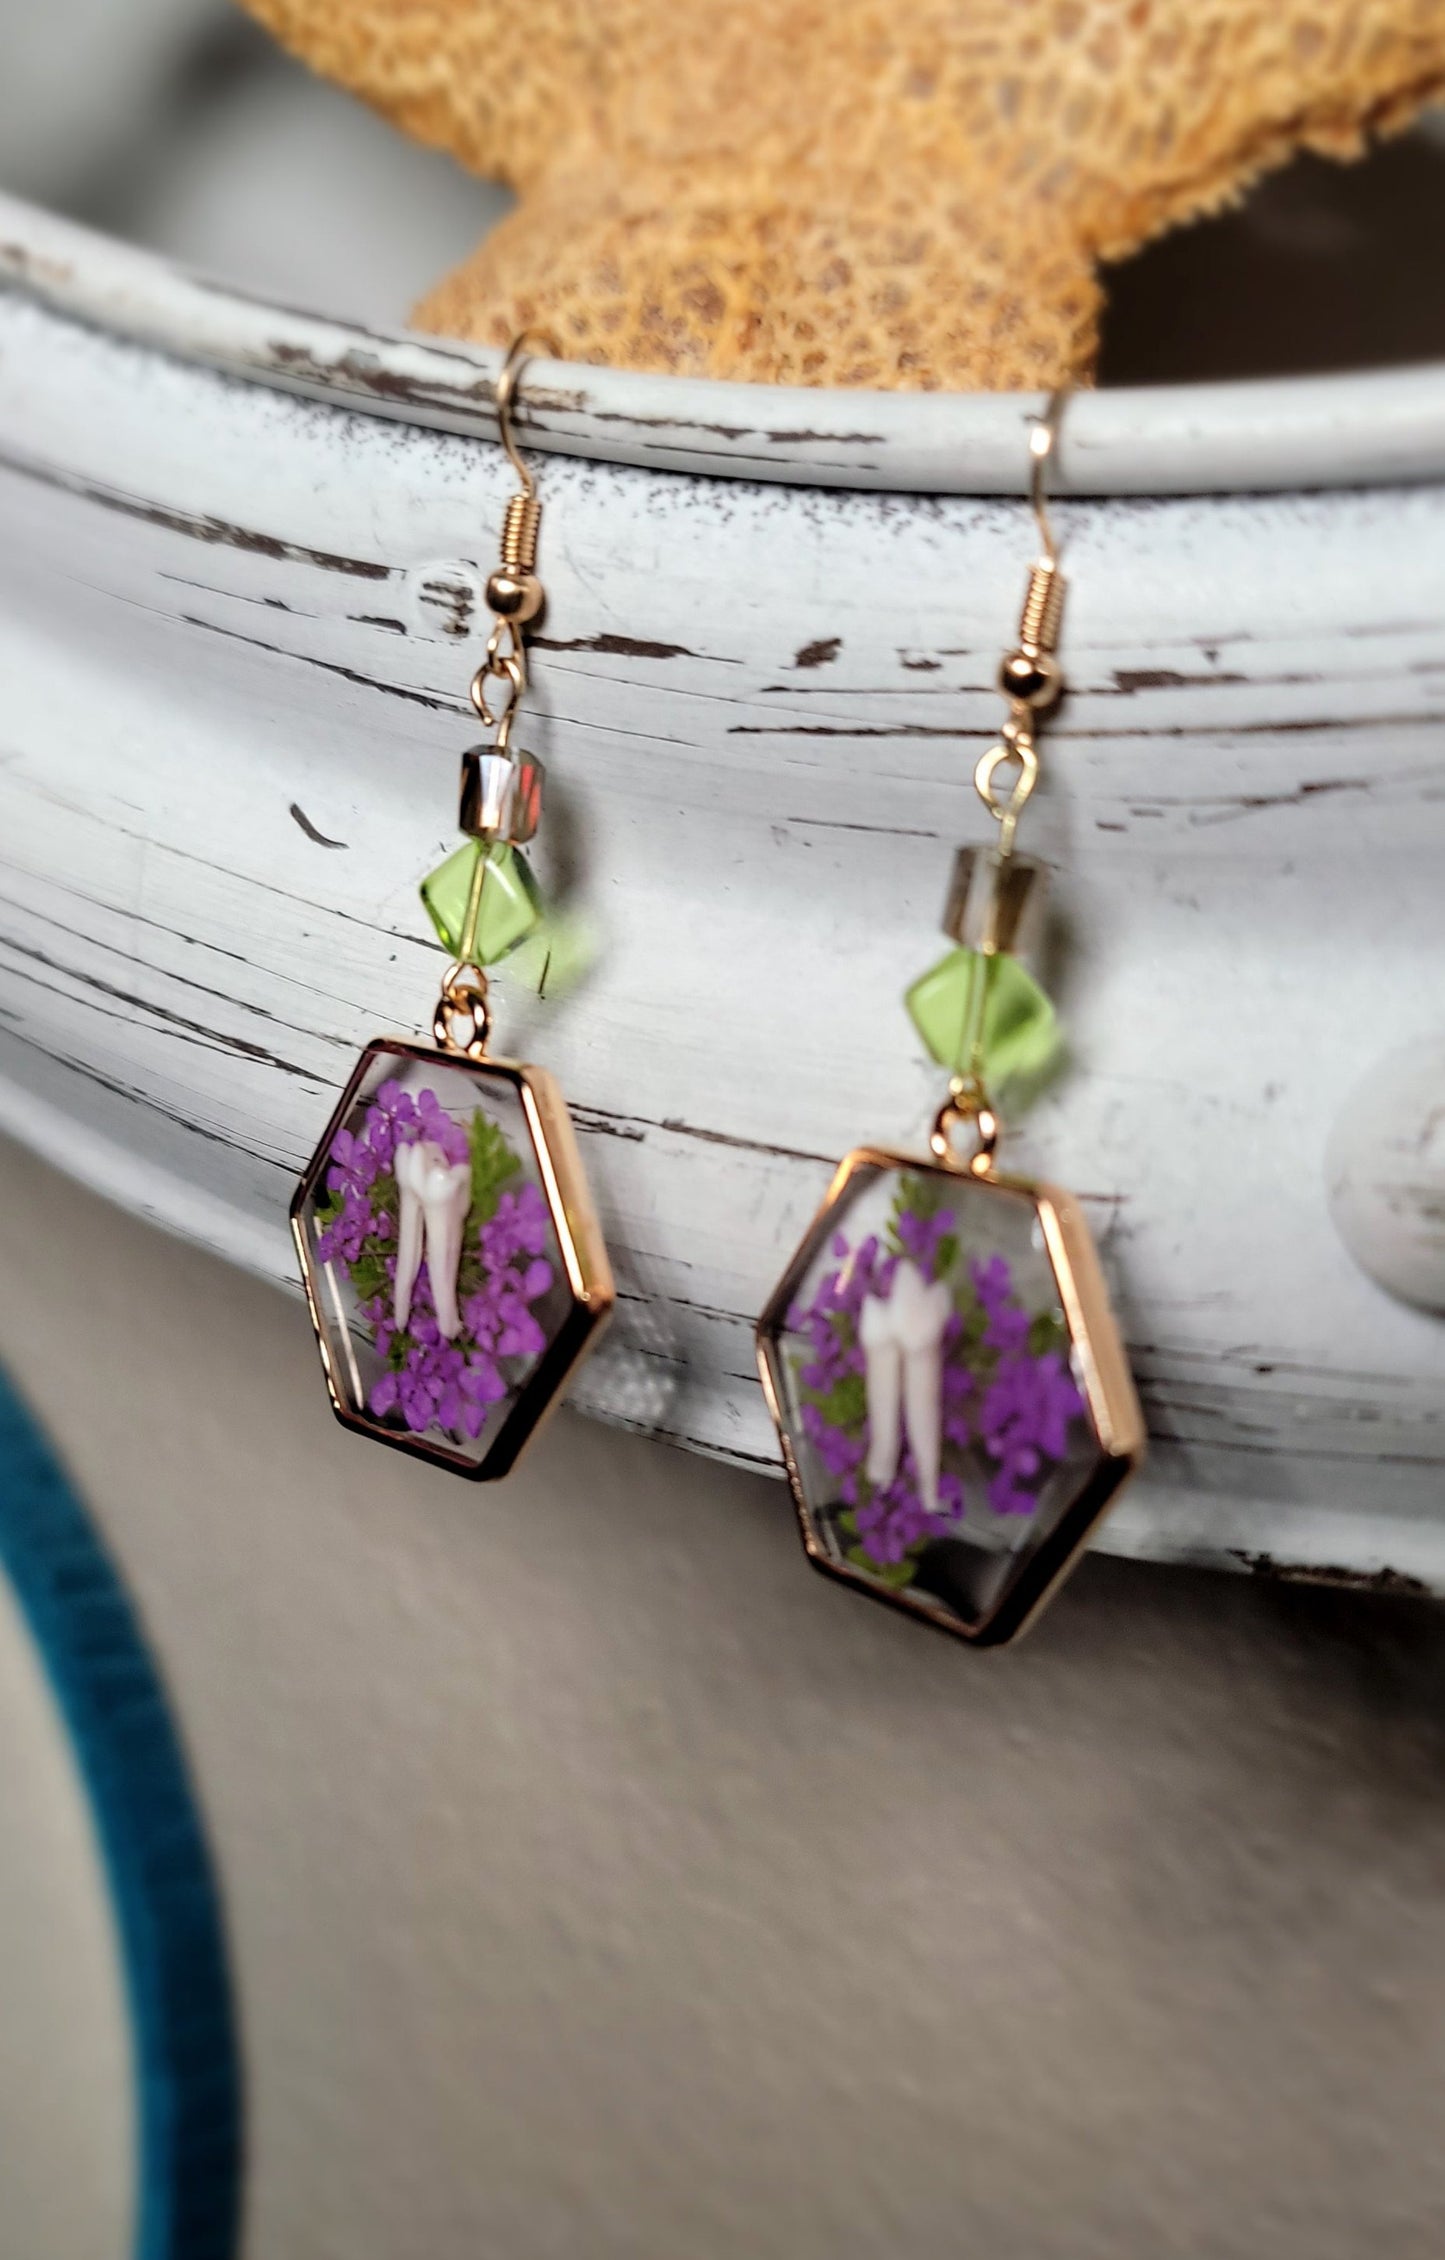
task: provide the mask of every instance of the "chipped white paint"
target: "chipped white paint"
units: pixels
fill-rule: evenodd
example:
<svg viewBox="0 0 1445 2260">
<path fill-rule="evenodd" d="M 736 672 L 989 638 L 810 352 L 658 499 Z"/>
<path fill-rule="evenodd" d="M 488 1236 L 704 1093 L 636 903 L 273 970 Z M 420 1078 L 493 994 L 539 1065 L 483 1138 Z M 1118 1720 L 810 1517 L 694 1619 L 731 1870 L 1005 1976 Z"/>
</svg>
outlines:
<svg viewBox="0 0 1445 2260">
<path fill-rule="evenodd" d="M 519 424 L 533 448 L 602 461 L 787 483 L 931 494 L 1017 493 L 1026 487 L 1021 416 L 1039 402 L 1008 395 L 899 394 L 760 387 L 656 376 L 540 360 L 530 362 Z M 63 313 L 233 375 L 407 424 L 495 439 L 491 392 L 500 354 L 445 341 L 371 332 L 353 323 L 266 305 L 0 194 L 0 274 Z M 1079 496 L 1265 490 L 1445 477 L 1445 385 L 1434 367 L 1318 379 L 1115 390 L 1081 396 L 1072 406 L 1054 467 L 1055 488 Z"/>
<path fill-rule="evenodd" d="M 1156 1440 L 1150 1472 L 1107 1526 L 1115 1547 L 1445 1580 L 1445 1329 L 1363 1278 L 1329 1223 L 1323 1136 L 1357 1077 L 1362 1029 L 1382 1053 L 1440 1030 L 1445 944 L 1445 374 L 1079 401 L 1066 460 L 1074 484 L 1179 490 L 1171 497 L 1066 503 L 1069 701 L 1052 732 L 1032 845 L 1060 867 L 1053 987 L 1070 1033 L 1073 1061 L 1013 1142 L 1014 1158 L 1083 1189 L 1104 1246 Z M 449 844 L 481 595 L 507 482 L 482 411 L 488 355 L 373 338 L 234 300 L 10 206 L 0 344 L 0 1120 L 124 1203 L 274 1277 L 289 1271 L 286 1195 L 364 1038 L 427 1023 L 438 970 L 413 887 Z M 810 426 L 778 395 L 568 371 L 545 420 L 547 619 L 528 743 L 549 768 L 541 863 L 596 927 L 599 965 L 575 996 L 542 1005 L 503 979 L 502 1040 L 557 1069 L 573 1102 L 619 1270 L 620 1320 L 581 1384 L 595 1410 L 716 1453 L 771 1462 L 774 1446 L 752 1369 L 749 1322 L 846 1146 L 918 1139 L 938 1092 L 897 1000 L 932 955 L 952 845 L 979 830 L 967 778 L 999 714 L 992 670 L 1016 617 L 1030 532 L 1017 502 L 902 490 L 1016 484 L 1027 403 L 807 396 Z M 1277 470 L 1323 478 L 1354 488 L 1190 495 Z"/>
</svg>

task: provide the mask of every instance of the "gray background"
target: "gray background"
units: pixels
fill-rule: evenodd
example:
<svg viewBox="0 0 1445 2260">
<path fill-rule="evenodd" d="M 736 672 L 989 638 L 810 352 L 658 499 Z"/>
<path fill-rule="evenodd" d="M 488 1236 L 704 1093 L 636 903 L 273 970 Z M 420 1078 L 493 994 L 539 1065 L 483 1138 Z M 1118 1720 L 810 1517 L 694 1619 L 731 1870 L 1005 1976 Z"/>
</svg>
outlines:
<svg viewBox="0 0 1445 2260">
<path fill-rule="evenodd" d="M 121 1217 L 10 1149 L 0 1179 L 0 1352 L 52 1425 L 133 1582 L 181 1709 L 227 1888 L 252 2088 L 251 2260 L 553 2260 L 732 2260 L 946 2260 L 1161 2260 L 1435 2260 L 1445 2241 L 1442 2044 L 1445 2039 L 1445 1645 L 1429 1606 L 1092 1561 L 1020 1650 L 985 1660 L 822 1581 L 803 1564 L 782 1489 L 561 1417 L 512 1481 L 484 1495 L 342 1434 L 329 1416 L 301 1307 Z"/>
<path fill-rule="evenodd" d="M 999 2260 L 1416 2260 L 1445 2243 L 1442 1619 L 1421 1604 L 1091 1563 L 1023 1650 L 985 1661 L 827 1586 L 804 1568 L 782 1490 L 561 1418 L 510 1485 L 483 1495 L 342 1436 L 328 1416 L 301 1308 L 115 1215 L 10 1148 L 0 1151 L 0 1351 L 55 1430 L 138 1595 L 176 1695 L 226 1878 L 252 2092 L 251 2260 L 582 2260 L 841 2260 L 985 2253 Z M 0 176 L 17 188 L 276 292 L 389 320 L 474 238 L 501 201 L 308 81 L 205 0 L 0 2 Z M 1287 351 L 1323 364 L 1349 350 L 1349 321 L 1203 331 L 1211 260 L 1235 298 L 1283 265 L 1315 307 L 1391 252 L 1377 351 L 1423 351 L 1440 292 L 1413 289 L 1437 251 L 1368 215 L 1437 177 L 1427 136 L 1348 186 L 1305 173 L 1122 285 L 1112 372 Z"/>
</svg>

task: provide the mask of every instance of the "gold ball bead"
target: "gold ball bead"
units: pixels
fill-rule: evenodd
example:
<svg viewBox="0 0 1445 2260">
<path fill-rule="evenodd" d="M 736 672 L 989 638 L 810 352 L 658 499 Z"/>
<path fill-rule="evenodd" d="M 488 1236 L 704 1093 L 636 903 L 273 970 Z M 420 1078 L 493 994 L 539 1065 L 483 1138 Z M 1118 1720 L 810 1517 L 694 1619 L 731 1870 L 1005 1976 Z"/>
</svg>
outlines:
<svg viewBox="0 0 1445 2260">
<path fill-rule="evenodd" d="M 1058 698 L 1062 685 L 1061 672 L 1054 660 L 1044 653 L 1033 654 L 1017 648 L 1003 659 L 999 672 L 999 686 L 1006 697 L 1034 708 L 1050 705 Z"/>
<path fill-rule="evenodd" d="M 535 618 L 541 611 L 544 599 L 543 587 L 536 575 L 529 572 L 518 574 L 503 568 L 494 572 L 487 582 L 485 596 L 488 609 L 499 619 L 525 623 Z"/>
</svg>

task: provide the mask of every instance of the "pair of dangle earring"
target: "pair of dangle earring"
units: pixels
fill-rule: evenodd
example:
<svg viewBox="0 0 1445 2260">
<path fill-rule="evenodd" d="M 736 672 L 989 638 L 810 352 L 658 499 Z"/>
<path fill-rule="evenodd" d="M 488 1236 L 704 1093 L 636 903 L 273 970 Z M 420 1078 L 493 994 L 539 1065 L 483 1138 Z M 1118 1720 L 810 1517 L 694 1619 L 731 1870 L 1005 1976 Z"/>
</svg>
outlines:
<svg viewBox="0 0 1445 2260">
<path fill-rule="evenodd" d="M 511 745 L 515 716 L 528 687 L 526 634 L 545 602 L 536 567 L 541 507 L 532 475 L 516 449 L 511 416 L 518 378 L 533 340 L 523 335 L 508 352 L 495 393 L 502 442 L 520 483 L 505 512 L 499 565 L 486 586 L 493 628 L 470 694 L 491 741 L 462 753 L 459 823 L 465 843 L 422 886 L 422 899 L 449 957 L 428 1041 L 379 1036 L 363 1052 L 292 1201 L 292 1231 L 333 1408 L 344 1426 L 478 1480 L 505 1475 L 595 1339 L 613 1304 L 613 1281 L 564 1100 L 547 1071 L 492 1055 L 487 967 L 540 936 L 543 909 L 523 851 L 539 826 L 544 778 L 539 763 Z"/>
<path fill-rule="evenodd" d="M 1009 716 L 975 770 L 974 784 L 998 830 L 993 846 L 959 849 L 943 918 L 952 949 L 906 993 L 915 1026 L 951 1079 L 924 1157 L 867 1146 L 847 1155 L 757 1325 L 758 1360 L 809 1558 L 823 1571 L 981 1646 L 1012 1639 L 1049 1598 L 1144 1451 L 1143 1419 L 1086 1222 L 1074 1198 L 1054 1186 L 1000 1171 L 993 1085 L 1043 1067 L 1054 1047 L 1054 1011 L 1023 962 L 1041 922 L 1046 870 L 1016 852 L 1015 831 L 1040 775 L 1037 725 L 1063 689 L 1057 656 L 1065 586 L 1046 506 L 1045 478 L 1064 398 L 1056 394 L 1031 434 L 1032 496 L 1043 548 L 1032 568 L 1017 643 L 999 669 Z"/>
<path fill-rule="evenodd" d="M 1062 688 L 1056 653 L 1065 590 L 1043 496 L 1061 401 L 1057 397 L 1032 435 L 1033 497 L 1044 549 L 1032 569 L 1017 643 L 999 673 L 1009 716 L 975 771 L 975 786 L 999 829 L 992 847 L 960 849 L 943 919 L 952 949 L 907 992 L 910 1014 L 951 1081 L 923 1157 L 868 1146 L 848 1154 L 758 1324 L 759 1362 L 809 1556 L 828 1573 L 980 1645 L 1009 1640 L 1049 1596 L 1143 1452 L 1143 1422 L 1086 1223 L 1069 1194 L 998 1168 L 994 1084 L 1044 1064 L 1054 1036 L 1053 1011 L 1023 962 L 1043 904 L 1044 869 L 1016 852 L 1016 827 L 1040 775 L 1036 727 Z M 500 566 L 486 586 L 494 626 L 471 694 L 492 738 L 462 755 L 461 848 L 424 883 L 421 895 L 449 957 L 429 1041 L 378 1037 L 363 1053 L 292 1202 L 293 1233 L 333 1406 L 343 1425 L 479 1480 L 504 1475 L 604 1324 L 614 1298 L 610 1270 L 561 1094 L 546 1071 L 493 1056 L 486 967 L 536 938 L 543 912 L 524 854 L 541 817 L 542 769 L 511 740 L 527 681 L 526 633 L 544 602 L 536 565 L 541 503 L 513 439 L 511 410 L 529 339 L 509 351 L 496 391 L 501 438 L 521 484 L 506 508 Z"/>
</svg>

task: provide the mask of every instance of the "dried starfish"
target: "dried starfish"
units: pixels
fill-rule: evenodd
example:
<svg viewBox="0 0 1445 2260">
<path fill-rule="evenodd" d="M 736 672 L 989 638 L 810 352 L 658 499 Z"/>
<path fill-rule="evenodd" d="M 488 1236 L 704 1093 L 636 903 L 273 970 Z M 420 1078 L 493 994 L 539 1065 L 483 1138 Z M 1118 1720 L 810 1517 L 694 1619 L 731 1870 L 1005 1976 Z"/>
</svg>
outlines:
<svg viewBox="0 0 1445 2260">
<path fill-rule="evenodd" d="M 245 0 L 284 42 L 417 136 L 519 191 L 519 208 L 418 308 L 420 326 L 490 342 L 543 322 L 572 359 L 770 382 L 920 388 L 1034 388 L 1090 373 L 1102 300 L 1097 270 L 1172 225 L 1221 205 L 1301 147 L 1347 157 L 1445 90 L 1445 0 L 528 0 L 521 8 L 501 0 Z"/>
</svg>

